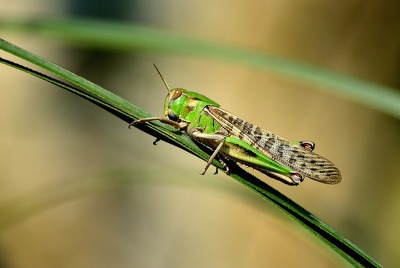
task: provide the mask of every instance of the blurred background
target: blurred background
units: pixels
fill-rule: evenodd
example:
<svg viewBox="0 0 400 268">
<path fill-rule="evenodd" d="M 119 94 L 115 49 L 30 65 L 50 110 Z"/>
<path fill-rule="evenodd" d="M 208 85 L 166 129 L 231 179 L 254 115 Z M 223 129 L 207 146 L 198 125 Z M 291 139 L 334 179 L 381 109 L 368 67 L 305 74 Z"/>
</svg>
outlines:
<svg viewBox="0 0 400 268">
<path fill-rule="evenodd" d="M 162 141 L 153 147 L 154 138 L 135 129 L 129 130 L 127 124 L 89 103 L 54 86 L 3 65 L 0 69 L 1 86 L 0 111 L 0 219 L 0 267 L 325 267 L 341 267 L 349 265 L 332 250 L 294 222 L 225 174 L 199 176 L 206 163 Z M 400 226 L 399 120 L 368 107 L 289 78 L 230 63 L 199 57 L 137 51 L 128 53 L 78 47 L 56 38 L 0 28 L 1 37 L 60 65 L 112 91 L 155 115 L 162 115 L 165 88 L 151 64 L 156 63 L 171 87 L 181 87 L 201 93 L 220 103 L 224 108 L 262 127 L 290 140 L 310 140 L 316 142 L 316 151 L 336 164 L 342 172 L 342 183 L 332 186 L 307 180 L 298 187 L 289 187 L 266 177 L 260 177 L 327 223 L 385 266 L 394 267 L 400 264 L 399 249 Z M 0 15 L 2 19 L 76 17 L 93 18 L 147 26 L 205 40 L 235 45 L 302 62 L 394 88 L 400 88 L 400 4 L 396 1 L 315 1 L 311 0 L 291 1 L 136 1 L 132 0 L 100 1 L 0 0 Z M 15 59 L 1 51 L 0 56 Z"/>
</svg>

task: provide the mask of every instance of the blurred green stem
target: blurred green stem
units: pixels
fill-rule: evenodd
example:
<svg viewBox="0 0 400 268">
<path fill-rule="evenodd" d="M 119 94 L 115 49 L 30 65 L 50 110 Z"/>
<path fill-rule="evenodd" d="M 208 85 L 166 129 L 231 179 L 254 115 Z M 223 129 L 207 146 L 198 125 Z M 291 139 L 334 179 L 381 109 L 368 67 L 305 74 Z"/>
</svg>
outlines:
<svg viewBox="0 0 400 268">
<path fill-rule="evenodd" d="M 185 36 L 135 25 L 118 24 L 109 22 L 78 19 L 41 19 L 4 21 L 0 23 L 1 28 L 24 31 L 33 31 L 35 35 L 43 34 L 81 46 L 95 47 L 109 50 L 149 52 L 153 53 L 157 52 L 213 58 L 229 62 L 243 64 L 290 78 L 295 79 L 297 83 L 303 83 L 312 85 L 319 90 L 323 90 L 350 100 L 362 104 L 400 119 L 400 92 L 396 89 L 322 69 L 311 65 L 281 58 L 276 56 L 241 48 L 199 40 Z"/>
</svg>

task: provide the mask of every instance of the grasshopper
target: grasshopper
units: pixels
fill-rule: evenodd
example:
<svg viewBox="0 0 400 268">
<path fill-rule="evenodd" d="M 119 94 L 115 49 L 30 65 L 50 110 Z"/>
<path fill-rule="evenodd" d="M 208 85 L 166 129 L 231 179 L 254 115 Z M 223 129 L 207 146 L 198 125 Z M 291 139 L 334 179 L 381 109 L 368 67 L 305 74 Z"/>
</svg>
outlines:
<svg viewBox="0 0 400 268">
<path fill-rule="evenodd" d="M 226 174 L 229 174 L 228 159 L 253 168 L 273 178 L 290 185 L 298 185 L 306 177 L 327 184 L 338 184 L 341 180 L 341 174 L 332 162 L 313 152 L 315 144 L 309 141 L 297 141 L 291 142 L 246 121 L 220 108 L 219 104 L 203 95 L 180 88 L 170 89 L 157 67 L 154 65 L 168 91 L 164 104 L 164 117 L 143 118 L 132 122 L 129 127 L 137 124 L 156 120 L 172 126 L 188 135 L 196 142 L 211 149 L 213 152 L 202 173 L 203 176 L 215 158 L 223 164 Z"/>
</svg>

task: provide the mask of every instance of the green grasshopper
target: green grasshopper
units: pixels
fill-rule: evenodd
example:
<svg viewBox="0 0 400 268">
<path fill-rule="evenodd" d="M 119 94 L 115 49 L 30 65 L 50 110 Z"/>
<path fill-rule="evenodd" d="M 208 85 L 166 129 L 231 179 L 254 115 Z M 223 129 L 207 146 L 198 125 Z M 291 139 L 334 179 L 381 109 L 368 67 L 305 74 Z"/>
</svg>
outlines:
<svg viewBox="0 0 400 268">
<path fill-rule="evenodd" d="M 313 152 L 315 143 L 307 141 L 297 141 L 291 142 L 246 121 L 220 108 L 219 104 L 203 95 L 180 88 L 170 89 L 156 66 L 155 66 L 168 91 L 164 104 L 164 112 L 165 118 L 161 117 L 144 118 L 132 122 L 129 127 L 136 124 L 158 120 L 172 126 L 188 135 L 196 142 L 214 151 L 201 174 L 204 175 L 214 159 L 220 160 L 227 174 L 229 174 L 228 159 L 253 168 L 273 178 L 290 185 L 298 185 L 306 177 L 327 184 L 338 184 L 342 179 L 339 171 L 332 162 Z"/>
</svg>

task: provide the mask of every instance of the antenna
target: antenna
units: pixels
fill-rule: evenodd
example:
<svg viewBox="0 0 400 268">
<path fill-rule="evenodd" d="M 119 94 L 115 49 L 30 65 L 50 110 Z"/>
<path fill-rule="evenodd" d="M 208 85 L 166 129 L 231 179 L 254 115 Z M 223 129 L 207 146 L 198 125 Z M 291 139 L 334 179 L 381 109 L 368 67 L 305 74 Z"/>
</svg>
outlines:
<svg viewBox="0 0 400 268">
<path fill-rule="evenodd" d="M 170 89 L 167 82 L 166 81 L 163 77 L 161 73 L 155 64 L 154 62 L 153 65 L 157 71 L 159 75 L 162 80 L 168 91 L 169 93 Z"/>
</svg>

